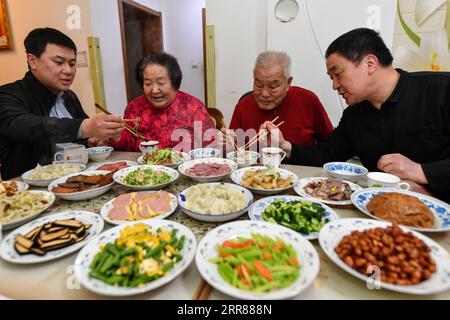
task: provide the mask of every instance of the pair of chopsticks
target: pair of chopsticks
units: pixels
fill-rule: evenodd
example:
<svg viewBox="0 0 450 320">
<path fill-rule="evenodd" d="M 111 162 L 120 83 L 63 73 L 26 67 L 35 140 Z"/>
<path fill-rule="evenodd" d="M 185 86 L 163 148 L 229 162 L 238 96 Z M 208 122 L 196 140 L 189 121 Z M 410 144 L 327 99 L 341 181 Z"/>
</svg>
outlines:
<svg viewBox="0 0 450 320">
<path fill-rule="evenodd" d="M 202 278 L 202 279 L 194 295 L 193 300 L 207 300 L 209 296 L 211 290 L 211 286 Z"/>
<path fill-rule="evenodd" d="M 248 149 L 254 144 L 260 141 L 268 135 L 270 133 L 266 130 L 262 131 L 260 130 L 257 135 L 256 135 L 246 144 L 243 147 L 239 148 L 239 151 L 244 151 L 247 149 Z M 279 118 L 279 116 L 278 116 L 270 122 L 273 124 L 275 124 L 275 123 Z M 283 123 L 284 125 L 284 121 L 283 121 L 280 123 L 275 125 L 278 129 Z"/>
<path fill-rule="evenodd" d="M 148 139 L 141 134 L 136 130 L 130 127 L 126 122 L 135 121 L 139 122 L 140 119 L 125 119 L 127 120 L 123 120 L 125 129 L 126 130 L 131 133 L 135 137 L 144 141 L 148 141 Z M 99 109 L 106 114 L 111 115 L 112 115 L 107 109 L 101 106 L 97 103 L 95 103 L 95 106 Z"/>
<path fill-rule="evenodd" d="M 232 145 L 235 152 L 238 152 L 238 147 L 236 142 L 232 136 L 228 134 L 226 134 L 226 139 L 230 141 Z M 223 119 L 221 119 L 221 123 L 223 128 L 226 129 L 227 129 L 227 127 Z"/>
</svg>

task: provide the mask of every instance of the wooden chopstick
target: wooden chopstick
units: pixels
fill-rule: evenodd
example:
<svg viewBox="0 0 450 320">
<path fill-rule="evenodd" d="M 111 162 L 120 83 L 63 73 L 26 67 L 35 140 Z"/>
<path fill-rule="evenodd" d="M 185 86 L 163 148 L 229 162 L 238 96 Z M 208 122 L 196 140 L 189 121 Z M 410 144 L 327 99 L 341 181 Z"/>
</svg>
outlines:
<svg viewBox="0 0 450 320">
<path fill-rule="evenodd" d="M 125 123 L 124 122 L 124 126 L 127 131 L 131 133 L 135 137 L 144 141 L 148 141 L 148 139 L 132 128 L 130 127 Z M 99 109 L 106 114 L 111 115 L 113 114 L 110 112 L 105 108 L 96 103 L 95 102 L 95 106 Z M 131 119 L 126 119 L 129 120 L 133 120 Z M 126 120 L 123 121 L 126 122 Z"/>
<path fill-rule="evenodd" d="M 193 300 L 207 300 L 209 296 L 211 290 L 211 286 L 202 278 L 202 279 L 194 295 Z"/>
<path fill-rule="evenodd" d="M 235 143 L 234 138 L 227 134 L 225 134 L 226 138 L 231 141 L 232 146 L 235 152 L 239 151 L 238 150 L 238 148 L 236 142 Z M 221 120 L 221 124 L 224 129 L 228 129 L 227 128 L 226 124 L 223 118 Z"/>
<path fill-rule="evenodd" d="M 241 146 L 240 150 L 245 150 L 255 143 L 256 141 L 260 141 L 262 139 L 259 136 L 261 131 L 257 131 L 259 132 L 246 144 L 242 147 Z M 271 123 L 274 124 L 279 118 L 279 116 L 278 116 L 272 120 Z M 283 122 L 277 125 L 277 127 L 278 127 L 284 123 L 284 120 Z"/>
</svg>

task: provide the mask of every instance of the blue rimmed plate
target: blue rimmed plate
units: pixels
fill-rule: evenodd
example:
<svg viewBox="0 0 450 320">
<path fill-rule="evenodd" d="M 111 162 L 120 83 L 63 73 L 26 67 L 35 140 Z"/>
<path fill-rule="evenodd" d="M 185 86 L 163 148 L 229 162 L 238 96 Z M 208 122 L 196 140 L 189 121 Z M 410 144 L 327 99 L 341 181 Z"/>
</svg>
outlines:
<svg viewBox="0 0 450 320">
<path fill-rule="evenodd" d="M 431 278 L 416 285 L 397 285 L 386 283 L 380 280 L 378 281 L 374 274 L 369 277 L 365 276 L 349 266 L 342 260 L 339 257 L 335 250 L 345 235 L 349 235 L 354 231 L 360 231 L 377 228 L 386 228 L 392 226 L 391 223 L 369 219 L 349 218 L 345 219 L 340 219 L 329 223 L 322 228 L 319 235 L 319 242 L 322 249 L 329 258 L 338 266 L 353 276 L 365 282 L 367 286 L 371 285 L 375 286 L 379 285 L 380 288 L 408 294 L 423 295 L 428 295 L 446 291 L 450 289 L 450 258 L 449 254 L 444 248 L 434 241 L 424 235 L 401 226 L 404 232 L 412 232 L 413 235 L 423 241 L 431 250 L 430 255 L 436 263 L 436 272 L 432 274 Z"/>
<path fill-rule="evenodd" d="M 367 208 L 367 205 L 372 198 L 377 195 L 384 192 L 394 192 L 412 196 L 425 203 L 425 204 L 432 212 L 435 218 L 435 225 L 431 228 L 424 228 L 405 226 L 411 229 L 423 232 L 444 232 L 450 230 L 450 205 L 435 198 L 422 194 L 410 191 L 388 188 L 369 188 L 356 191 L 352 194 L 351 199 L 353 203 L 360 211 L 377 220 L 385 221 L 372 214 Z"/>
<path fill-rule="evenodd" d="M 312 199 L 295 196 L 280 195 L 278 196 L 273 196 L 264 198 L 257 201 L 251 206 L 248 213 L 251 220 L 260 221 L 265 221 L 262 217 L 262 215 L 268 206 L 277 200 L 282 200 L 286 202 L 299 201 L 307 201 L 321 205 L 325 210 L 325 217 L 322 219 L 328 219 L 330 222 L 339 218 L 335 211 L 326 205 L 317 201 L 312 200 Z M 311 240 L 318 239 L 319 235 L 319 232 L 313 232 L 308 234 L 302 234 L 305 238 Z"/>
</svg>

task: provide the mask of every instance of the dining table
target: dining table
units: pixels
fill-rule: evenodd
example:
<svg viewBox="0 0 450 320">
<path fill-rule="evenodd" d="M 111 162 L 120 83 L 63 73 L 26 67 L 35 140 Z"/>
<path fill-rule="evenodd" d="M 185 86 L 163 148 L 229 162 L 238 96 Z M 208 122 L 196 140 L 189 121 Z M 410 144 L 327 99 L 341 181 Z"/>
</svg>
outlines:
<svg viewBox="0 0 450 320">
<path fill-rule="evenodd" d="M 76 252 L 58 259 L 43 263 L 23 265 L 10 263 L 0 259 L 0 294 L 11 299 L 25 299 L 38 300 L 42 299 L 85 300 L 112 299 L 111 297 L 98 295 L 84 288 L 76 278 L 74 270 L 74 265 L 77 254 Z M 318 240 L 310 241 L 318 253 L 320 260 L 320 271 L 312 284 L 293 299 L 306 300 L 328 300 L 341 299 L 345 300 L 414 299 L 450 299 L 450 290 L 434 295 L 422 296 L 399 293 L 382 289 L 373 288 L 369 289 L 366 283 L 354 277 L 336 265 L 324 252 L 321 248 Z M 121 298 L 132 299 L 191 300 L 202 280 L 194 259 L 188 268 L 170 283 L 141 295 Z M 132 192 L 125 187 L 115 183 L 110 191 L 94 199 L 85 201 L 68 201 L 57 198 L 54 204 L 39 217 L 67 211 L 76 210 L 90 211 L 99 214 L 103 205 L 118 195 Z M 221 224 L 198 221 L 186 215 L 178 208 L 168 219 L 180 223 L 192 230 L 199 242 L 208 232 Z M 300 178 L 309 177 L 327 177 L 326 171 L 320 167 L 314 167 L 282 164 L 282 168 L 292 171 Z M 197 183 L 181 175 L 179 179 L 163 189 L 175 195 Z M 351 206 L 333 208 L 340 218 L 370 218 Z M 450 232 L 426 233 L 426 235 L 438 243 L 448 251 L 450 250 Z M 142 153 L 124 152 L 114 151 L 106 161 L 127 160 L 137 161 Z M 212 300 L 227 300 L 233 298 L 213 288 L 208 297 Z M 249 220 L 249 216 L 245 214 L 238 219 Z M 105 222 L 104 230 L 114 227 Z M 33 190 L 47 190 L 43 188 L 29 186 Z M 3 231 L 3 239 L 12 231 Z M 294 190 L 290 189 L 286 194 L 295 195 Z M 263 196 L 255 195 L 255 201 Z M 93 164 L 89 162 L 88 167 Z"/>
</svg>

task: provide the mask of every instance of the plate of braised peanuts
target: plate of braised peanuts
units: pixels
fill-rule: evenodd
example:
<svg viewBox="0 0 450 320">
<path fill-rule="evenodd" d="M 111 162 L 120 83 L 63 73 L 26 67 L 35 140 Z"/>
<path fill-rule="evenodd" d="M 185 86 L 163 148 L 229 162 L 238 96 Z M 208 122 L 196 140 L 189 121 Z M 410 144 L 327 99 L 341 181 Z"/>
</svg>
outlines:
<svg viewBox="0 0 450 320">
<path fill-rule="evenodd" d="M 448 252 L 441 246 L 431 239 L 422 234 L 410 229 L 386 222 L 367 219 L 360 219 L 352 218 L 332 221 L 322 228 L 319 235 L 320 246 L 331 260 L 340 267 L 352 275 L 374 286 L 378 286 L 384 289 L 410 294 L 421 295 L 436 294 L 450 289 L 450 257 Z"/>
</svg>

